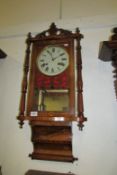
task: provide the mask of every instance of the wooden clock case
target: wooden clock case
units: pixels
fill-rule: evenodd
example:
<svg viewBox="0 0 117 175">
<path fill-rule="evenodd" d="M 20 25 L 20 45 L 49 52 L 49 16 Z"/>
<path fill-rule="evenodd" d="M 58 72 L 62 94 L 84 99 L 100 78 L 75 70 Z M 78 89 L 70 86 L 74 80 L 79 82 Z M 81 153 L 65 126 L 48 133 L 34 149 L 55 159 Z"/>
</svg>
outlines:
<svg viewBox="0 0 117 175">
<path fill-rule="evenodd" d="M 117 27 L 116 27 L 112 30 L 113 32 L 113 33 L 109 40 L 110 41 L 105 41 L 101 42 L 101 46 L 99 52 L 99 59 L 101 59 L 101 60 L 106 62 L 111 61 L 112 63 L 113 68 L 114 66 L 113 74 L 114 72 L 114 85 L 116 97 L 117 99 Z"/>
<path fill-rule="evenodd" d="M 30 32 L 27 39 L 27 45 L 25 61 L 24 66 L 24 74 L 22 84 L 22 90 L 18 120 L 20 120 L 20 126 L 22 127 L 24 120 L 28 120 L 32 130 L 33 152 L 29 155 L 32 159 L 51 160 L 59 161 L 72 162 L 78 159 L 73 156 L 72 145 L 72 122 L 75 121 L 78 123 L 80 130 L 82 130 L 84 121 L 87 119 L 84 117 L 83 102 L 83 94 L 82 69 L 81 50 L 80 41 L 82 37 L 77 27 L 75 34 L 70 31 L 58 28 L 56 26 L 53 22 L 49 29 L 45 31 L 38 34 L 33 38 Z M 69 65 L 67 69 L 59 75 L 53 76 L 48 76 L 44 75 L 37 69 L 36 62 L 37 57 L 41 53 L 42 49 L 49 45 L 64 47 L 69 55 Z M 60 110 L 45 110 L 46 109 L 40 110 L 38 108 L 38 102 L 40 98 L 39 92 L 46 92 L 45 96 L 47 93 L 50 99 L 53 95 L 48 93 L 54 90 L 61 93 L 57 94 L 54 91 L 54 96 L 63 96 L 63 101 L 65 96 L 66 89 L 69 103 L 67 110 L 65 107 Z M 75 74 L 75 68 L 77 68 L 76 75 Z M 62 92 L 60 91 L 62 88 Z"/>
</svg>

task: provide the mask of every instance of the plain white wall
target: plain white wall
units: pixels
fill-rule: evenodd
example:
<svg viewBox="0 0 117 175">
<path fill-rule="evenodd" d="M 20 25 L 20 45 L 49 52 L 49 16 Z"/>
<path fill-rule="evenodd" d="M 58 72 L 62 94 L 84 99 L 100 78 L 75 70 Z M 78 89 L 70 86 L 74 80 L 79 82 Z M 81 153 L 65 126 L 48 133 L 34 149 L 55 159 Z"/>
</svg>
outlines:
<svg viewBox="0 0 117 175">
<path fill-rule="evenodd" d="M 60 19 L 60 18 L 65 20 L 70 19 L 77 19 L 83 17 L 93 16 L 100 15 L 109 15 L 116 14 L 117 12 L 117 1 L 115 0 L 65 0 L 17 0 L 0 0 L 1 5 L 0 6 L 0 17 L 1 25 L 0 30 L 4 28 L 5 27 L 13 26 L 21 24 L 37 22 L 40 23 L 51 20 L 52 21 L 56 21 Z"/>
<path fill-rule="evenodd" d="M 114 79 L 113 76 L 111 62 L 104 63 L 98 59 L 99 45 L 101 41 L 107 40 L 111 34 L 111 29 L 115 26 L 117 26 L 117 8 L 115 0 L 108 1 L 106 0 L 97 1 L 97 3 L 92 0 L 82 1 L 73 0 L 72 2 L 69 0 L 63 0 L 62 17 L 61 21 L 59 18 L 60 17 L 59 0 L 55 0 L 47 1 L 49 0 L 37 1 L 15 0 L 9 1 L 7 0 L 1 1 L 0 12 L 1 25 L 0 32 L 0 46 L 8 55 L 6 59 L 0 61 L 0 164 L 2 167 L 3 175 L 24 175 L 27 170 L 30 169 L 43 170 L 61 172 L 72 172 L 78 175 L 117 175 L 117 118 L 117 103 L 113 83 Z M 21 91 L 21 84 L 23 73 L 23 65 L 26 47 L 25 42 L 27 33 L 32 31 L 33 35 L 47 29 L 54 20 L 57 26 L 63 28 L 71 30 L 75 30 L 76 27 L 79 27 L 81 32 L 84 36 L 81 42 L 82 49 L 84 92 L 84 113 L 88 120 L 85 124 L 83 132 L 79 131 L 75 123 L 73 125 L 73 148 L 74 156 L 78 156 L 79 160 L 73 163 L 66 163 L 50 161 L 32 160 L 27 155 L 32 152 L 31 134 L 30 127 L 26 121 L 23 129 L 20 129 L 16 117 L 18 114 L 19 103 Z M 43 8 L 46 7 L 45 14 Z M 52 11 L 48 13 L 49 8 Z"/>
</svg>

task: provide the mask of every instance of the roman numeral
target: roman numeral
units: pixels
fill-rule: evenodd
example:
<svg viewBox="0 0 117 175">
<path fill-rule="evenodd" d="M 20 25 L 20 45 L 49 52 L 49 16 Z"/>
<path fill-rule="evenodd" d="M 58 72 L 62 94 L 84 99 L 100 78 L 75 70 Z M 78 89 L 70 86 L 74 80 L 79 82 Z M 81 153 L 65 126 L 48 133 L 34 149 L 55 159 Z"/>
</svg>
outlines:
<svg viewBox="0 0 117 175">
<path fill-rule="evenodd" d="M 65 54 L 65 53 L 61 53 L 60 56 L 66 55 Z"/>
<path fill-rule="evenodd" d="M 51 70 L 52 74 L 54 71 L 53 67 Z"/>
<path fill-rule="evenodd" d="M 62 58 L 63 61 L 66 61 L 66 58 Z"/>
<path fill-rule="evenodd" d="M 55 52 L 55 48 L 52 48 L 52 52 Z"/>
<path fill-rule="evenodd" d="M 49 69 L 49 67 L 46 67 L 45 70 L 47 73 Z"/>
<path fill-rule="evenodd" d="M 51 57 L 52 55 L 52 54 L 48 49 L 47 52 Z"/>
<path fill-rule="evenodd" d="M 58 65 L 65 66 L 65 64 L 61 62 L 59 62 Z"/>
<path fill-rule="evenodd" d="M 40 62 L 44 62 L 44 59 L 40 59 Z"/>
<path fill-rule="evenodd" d="M 48 63 L 45 63 L 41 64 L 41 67 L 44 67 L 48 65 Z"/>
</svg>

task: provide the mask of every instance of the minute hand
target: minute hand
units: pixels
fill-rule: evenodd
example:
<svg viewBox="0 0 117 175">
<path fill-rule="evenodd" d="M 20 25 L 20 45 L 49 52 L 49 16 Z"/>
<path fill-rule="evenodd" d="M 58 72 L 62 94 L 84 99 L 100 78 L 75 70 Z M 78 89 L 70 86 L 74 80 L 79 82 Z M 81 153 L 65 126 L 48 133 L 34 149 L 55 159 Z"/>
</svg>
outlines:
<svg viewBox="0 0 117 175">
<path fill-rule="evenodd" d="M 61 54 L 57 56 L 52 58 L 52 61 L 56 60 L 58 58 L 62 58 L 60 57 L 64 55 L 62 54 Z"/>
</svg>

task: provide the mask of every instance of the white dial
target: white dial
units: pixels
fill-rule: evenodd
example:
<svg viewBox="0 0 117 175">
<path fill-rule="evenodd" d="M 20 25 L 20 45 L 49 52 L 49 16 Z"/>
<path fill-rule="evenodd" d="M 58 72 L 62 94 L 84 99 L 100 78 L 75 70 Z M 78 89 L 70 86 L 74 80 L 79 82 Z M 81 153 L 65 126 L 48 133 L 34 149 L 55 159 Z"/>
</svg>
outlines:
<svg viewBox="0 0 117 175">
<path fill-rule="evenodd" d="M 51 76 L 57 75 L 61 73 L 68 67 L 69 63 L 69 56 L 67 52 L 64 48 L 57 46 L 48 46 L 44 48 L 41 52 L 37 59 L 37 65 L 39 69 L 43 74 Z"/>
</svg>

